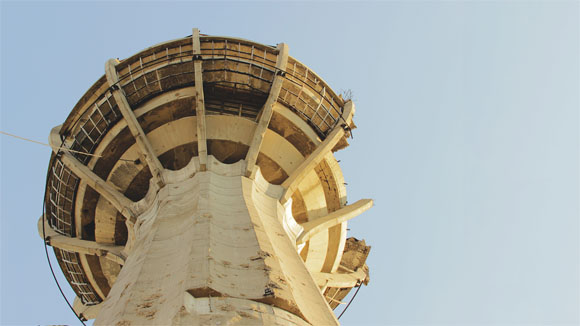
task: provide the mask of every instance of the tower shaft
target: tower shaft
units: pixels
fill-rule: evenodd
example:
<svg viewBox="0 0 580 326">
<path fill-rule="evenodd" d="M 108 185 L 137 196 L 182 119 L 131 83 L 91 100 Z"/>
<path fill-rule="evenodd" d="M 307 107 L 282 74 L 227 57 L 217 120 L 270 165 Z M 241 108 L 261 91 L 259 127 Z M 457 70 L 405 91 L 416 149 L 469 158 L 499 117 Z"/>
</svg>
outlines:
<svg viewBox="0 0 580 326">
<path fill-rule="evenodd" d="M 245 160 L 229 166 L 209 157 L 208 171 L 200 171 L 197 158 L 181 171 L 165 171 L 166 185 L 158 191 L 152 186 L 148 195 L 136 205 L 143 211 L 137 218 L 132 231 L 132 240 L 126 247 L 128 258 L 99 313 L 94 325 L 220 324 L 299 325 L 337 325 L 336 319 L 298 253 L 296 247 L 296 235 L 291 224 L 287 223 L 286 211 L 279 201 L 284 188 L 267 183 L 258 171 L 254 179 L 245 178 Z"/>
</svg>

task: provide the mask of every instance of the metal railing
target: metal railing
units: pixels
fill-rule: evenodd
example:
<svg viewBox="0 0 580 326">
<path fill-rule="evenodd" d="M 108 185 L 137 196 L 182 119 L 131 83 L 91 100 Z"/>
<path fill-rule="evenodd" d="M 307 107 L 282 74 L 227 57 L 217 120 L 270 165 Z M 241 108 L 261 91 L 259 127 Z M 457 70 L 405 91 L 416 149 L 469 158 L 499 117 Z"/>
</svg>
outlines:
<svg viewBox="0 0 580 326">
<path fill-rule="evenodd" d="M 55 158 L 53 164 L 50 168 L 51 170 L 48 182 L 49 194 L 47 205 L 47 213 L 49 225 L 58 233 L 71 237 L 75 237 L 74 218 L 73 214 L 74 208 L 74 201 L 75 193 L 79 180 L 58 158 Z"/>
<path fill-rule="evenodd" d="M 291 108 L 297 113 L 316 130 L 318 134 L 324 138 L 340 121 L 342 114 L 343 101 L 330 89 L 326 83 L 306 66 L 302 64 L 295 59 L 290 57 L 286 68 L 285 79 L 278 100 L 282 103 Z"/>
<path fill-rule="evenodd" d="M 101 302 L 102 300 L 88 280 L 80 262 L 80 258 L 78 253 L 61 249 L 55 248 L 55 252 L 60 264 L 62 270 L 73 289 L 84 305 L 95 305 Z"/>
<path fill-rule="evenodd" d="M 236 115 L 252 119 L 256 118 L 266 99 L 276 72 L 277 50 L 273 47 L 242 40 L 218 37 L 204 36 L 200 40 L 203 69 L 204 90 L 208 114 L 221 114 Z M 134 109 L 147 100 L 165 91 L 194 85 L 193 57 L 191 37 L 164 43 L 142 51 L 118 64 L 119 84 L 129 103 Z M 278 100 L 293 110 L 303 119 L 323 138 L 338 124 L 341 118 L 343 102 L 321 78 L 296 59 L 289 57 L 282 88 Z M 121 118 L 105 78 L 101 78 L 91 89 L 92 94 L 85 94 L 71 115 L 74 120 L 68 122 L 63 132 L 73 136 L 71 148 L 92 153 L 108 129 Z M 90 160 L 89 156 L 78 154 L 77 158 L 86 164 Z"/>
<path fill-rule="evenodd" d="M 110 90 L 108 90 L 97 99 L 79 119 L 75 135 L 72 139 L 71 149 L 82 152 L 93 153 L 99 143 L 109 129 L 122 118 L 121 114 L 114 99 Z M 92 156 L 76 152 L 71 152 L 77 159 L 86 165 Z"/>
</svg>

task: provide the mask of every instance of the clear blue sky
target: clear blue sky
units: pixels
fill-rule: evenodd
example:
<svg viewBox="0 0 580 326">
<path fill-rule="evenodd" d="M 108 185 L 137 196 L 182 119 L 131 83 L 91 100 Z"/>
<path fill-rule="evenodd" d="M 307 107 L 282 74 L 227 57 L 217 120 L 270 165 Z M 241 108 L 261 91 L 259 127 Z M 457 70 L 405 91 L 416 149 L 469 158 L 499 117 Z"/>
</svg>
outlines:
<svg viewBox="0 0 580 326">
<path fill-rule="evenodd" d="M 363 289 L 342 319 L 343 325 L 576 325 L 580 324 L 579 127 L 580 52 L 579 1 L 459 2 L 326 2 L 318 3 L 280 2 L 197 3 L 79 2 L 1 2 L 1 58 L 0 129 L 45 142 L 52 127 L 62 123 L 82 94 L 103 74 L 107 58 L 123 58 L 156 43 L 189 35 L 193 26 L 208 34 L 241 37 L 268 44 L 287 42 L 293 55 L 319 73 L 335 90 L 352 89 L 357 107 L 356 128 L 350 147 L 339 153 L 351 201 L 373 197 L 377 206 L 350 224 L 351 234 L 373 245 L 370 258 L 371 284 Z M 0 136 L 1 152 L 0 284 L 1 324 L 77 324 L 51 279 L 37 228 L 50 149 Z"/>
</svg>

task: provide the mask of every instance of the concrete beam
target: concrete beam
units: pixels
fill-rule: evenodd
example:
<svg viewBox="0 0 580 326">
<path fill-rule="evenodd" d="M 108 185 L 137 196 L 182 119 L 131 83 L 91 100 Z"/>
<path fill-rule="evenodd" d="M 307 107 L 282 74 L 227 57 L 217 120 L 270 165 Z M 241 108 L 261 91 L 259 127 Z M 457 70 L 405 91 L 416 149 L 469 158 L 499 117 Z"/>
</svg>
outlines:
<svg viewBox="0 0 580 326">
<path fill-rule="evenodd" d="M 206 131 L 205 108 L 203 85 L 203 72 L 200 42 L 199 29 L 194 28 L 192 34 L 192 43 L 194 67 L 196 98 L 196 110 L 198 154 L 200 162 L 200 170 L 204 172 L 207 168 L 207 142 Z"/>
<path fill-rule="evenodd" d="M 126 197 L 112 186 L 98 176 L 91 170 L 73 156 L 67 152 L 59 152 L 58 149 L 60 146 L 60 135 L 59 133 L 61 126 L 57 126 L 51 130 L 49 141 L 49 143 L 55 153 L 60 155 L 60 159 L 64 165 L 70 169 L 75 175 L 105 198 L 125 217 L 130 220 L 134 220 L 136 216 L 133 211 L 134 202 Z"/>
<path fill-rule="evenodd" d="M 100 312 L 102 305 L 102 303 L 97 304 L 95 305 L 87 306 L 83 304 L 79 297 L 75 297 L 74 301 L 73 302 L 73 309 L 78 316 L 82 319 L 80 320 L 86 321 L 91 319 L 95 319 L 99 312 Z"/>
<path fill-rule="evenodd" d="M 344 207 L 327 215 L 305 223 L 301 224 L 303 231 L 297 238 L 296 243 L 299 244 L 304 243 L 317 233 L 340 224 L 361 214 L 373 206 L 373 200 L 369 199 L 361 199 L 355 203 Z"/>
<path fill-rule="evenodd" d="M 118 107 L 139 147 L 144 159 L 147 164 L 156 183 L 160 187 L 164 186 L 163 173 L 164 169 L 145 134 L 127 100 L 119 84 L 119 79 L 116 66 L 119 62 L 115 59 L 111 59 L 107 61 L 105 68 L 107 80 L 112 89 L 113 96 L 118 106 Z"/>
<path fill-rule="evenodd" d="M 364 280 L 367 276 L 365 272 L 361 267 L 357 271 L 350 273 L 329 273 L 315 272 L 311 273 L 315 281 L 319 287 L 328 288 L 326 287 L 346 288 L 350 288 L 355 286 Z"/>
<path fill-rule="evenodd" d="M 321 144 L 317 147 L 315 151 L 310 154 L 282 184 L 282 187 L 286 189 L 281 199 L 281 203 L 284 204 L 292 195 L 306 175 L 319 164 L 324 157 L 338 142 L 344 136 L 345 132 L 342 127 L 339 126 L 333 130 Z"/>
<path fill-rule="evenodd" d="M 267 99 L 262 110 L 259 122 L 255 130 L 253 138 L 248 152 L 246 158 L 247 165 L 246 172 L 246 177 L 251 177 L 262 143 L 264 137 L 272 116 L 274 103 L 276 103 L 280 93 L 284 79 L 283 75 L 284 75 L 288 59 L 288 46 L 281 42 L 278 46 L 278 53 L 276 65 L 276 73 Z"/>
<path fill-rule="evenodd" d="M 286 189 L 280 200 L 283 205 L 292 195 L 304 177 L 322 161 L 327 153 L 331 151 L 334 147 L 345 135 L 345 131 L 343 127 L 343 124 L 339 123 L 335 127 L 320 144 L 314 152 L 310 154 L 286 180 L 281 185 Z M 344 124 L 349 126 L 355 109 L 352 101 L 350 101 L 345 104 L 342 116 L 344 120 Z"/>
<path fill-rule="evenodd" d="M 46 219 L 44 219 L 44 239 L 50 246 L 65 250 L 87 255 L 95 255 L 104 257 L 121 265 L 123 265 L 125 260 L 123 253 L 122 255 L 123 246 L 105 245 L 97 243 L 93 241 L 84 240 L 77 238 L 73 238 L 62 235 L 56 232 L 51 228 Z M 43 217 L 41 216 L 38 222 L 38 232 L 42 239 L 43 236 L 43 231 L 42 227 L 43 221 Z"/>
</svg>

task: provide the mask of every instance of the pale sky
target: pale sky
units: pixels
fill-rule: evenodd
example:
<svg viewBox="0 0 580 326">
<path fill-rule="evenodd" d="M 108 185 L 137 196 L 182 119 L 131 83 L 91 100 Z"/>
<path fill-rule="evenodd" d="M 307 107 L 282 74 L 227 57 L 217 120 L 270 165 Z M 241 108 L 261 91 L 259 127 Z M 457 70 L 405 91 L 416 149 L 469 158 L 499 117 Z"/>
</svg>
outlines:
<svg viewBox="0 0 580 326">
<path fill-rule="evenodd" d="M 351 234 L 373 246 L 368 262 L 372 281 L 362 289 L 341 320 L 344 325 L 576 325 L 580 324 L 579 126 L 580 90 L 580 7 L 578 1 L 467 1 L 323 2 L 315 3 L 293 2 L 165 2 L 1 2 L 0 130 L 45 142 L 52 127 L 62 123 L 81 96 L 103 73 L 107 58 L 125 58 L 153 44 L 190 35 L 194 26 L 204 34 L 240 37 L 266 44 L 288 43 L 292 55 L 321 75 L 335 91 L 353 90 L 356 107 L 354 138 L 348 148 L 338 153 L 347 185 L 349 202 L 373 197 L 376 206 L 349 224 Z M 45 178 L 51 149 L 0 135 L 1 156 L 0 219 L 0 324 L 5 325 L 79 324 L 64 302 L 51 278 L 35 223 L 41 214 Z M 75 296 L 56 266 L 71 302 Z"/>
</svg>

